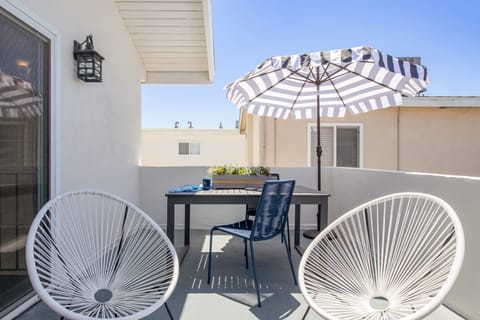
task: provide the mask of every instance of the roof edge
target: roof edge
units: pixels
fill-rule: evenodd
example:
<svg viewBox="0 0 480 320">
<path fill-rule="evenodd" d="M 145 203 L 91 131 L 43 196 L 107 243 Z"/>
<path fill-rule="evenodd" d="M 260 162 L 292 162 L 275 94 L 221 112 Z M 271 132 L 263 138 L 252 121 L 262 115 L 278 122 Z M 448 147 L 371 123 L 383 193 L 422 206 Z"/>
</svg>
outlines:
<svg viewBox="0 0 480 320">
<path fill-rule="evenodd" d="M 400 107 L 462 107 L 480 107 L 480 96 L 420 96 L 416 97 L 403 97 L 403 103 Z"/>
</svg>

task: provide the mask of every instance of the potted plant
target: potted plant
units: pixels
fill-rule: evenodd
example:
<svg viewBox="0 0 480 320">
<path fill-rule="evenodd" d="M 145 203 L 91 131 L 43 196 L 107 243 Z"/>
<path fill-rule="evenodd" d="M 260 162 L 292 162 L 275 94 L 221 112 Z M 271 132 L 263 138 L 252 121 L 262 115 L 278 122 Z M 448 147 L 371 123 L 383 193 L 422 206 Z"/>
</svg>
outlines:
<svg viewBox="0 0 480 320">
<path fill-rule="evenodd" d="M 218 189 L 233 188 L 237 188 L 241 189 L 246 188 L 261 188 L 263 185 L 265 180 L 274 179 L 270 174 L 270 169 L 262 166 L 242 166 L 223 165 L 210 167 L 208 171 L 211 176 L 212 188 Z"/>
</svg>

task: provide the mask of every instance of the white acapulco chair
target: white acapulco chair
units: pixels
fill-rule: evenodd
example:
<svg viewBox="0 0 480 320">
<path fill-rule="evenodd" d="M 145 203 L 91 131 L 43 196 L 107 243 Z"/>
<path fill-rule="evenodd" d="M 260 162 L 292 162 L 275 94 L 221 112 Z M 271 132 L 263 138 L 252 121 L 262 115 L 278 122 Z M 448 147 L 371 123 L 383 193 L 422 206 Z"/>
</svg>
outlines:
<svg viewBox="0 0 480 320">
<path fill-rule="evenodd" d="M 26 259 L 29 276 L 34 289 L 42 300 L 52 309 L 65 318 L 83 320 L 113 318 L 127 320 L 144 318 L 162 306 L 171 294 L 177 282 L 179 270 L 178 260 L 174 247 L 161 229 L 147 214 L 128 202 L 108 193 L 89 190 L 83 190 L 63 194 L 45 204 L 34 220 L 28 235 L 26 250 Z"/>
<path fill-rule="evenodd" d="M 334 320 L 362 319 L 381 320 L 400 319 L 405 320 L 422 319 L 438 307 L 453 285 L 459 273 L 463 261 L 464 251 L 464 238 L 462 226 L 454 210 L 444 201 L 435 196 L 418 193 L 398 193 L 379 198 L 359 206 L 348 212 L 324 229 L 310 244 L 302 257 L 299 268 L 299 283 L 301 291 L 309 305 L 304 320 L 311 306 L 323 319 Z"/>
</svg>

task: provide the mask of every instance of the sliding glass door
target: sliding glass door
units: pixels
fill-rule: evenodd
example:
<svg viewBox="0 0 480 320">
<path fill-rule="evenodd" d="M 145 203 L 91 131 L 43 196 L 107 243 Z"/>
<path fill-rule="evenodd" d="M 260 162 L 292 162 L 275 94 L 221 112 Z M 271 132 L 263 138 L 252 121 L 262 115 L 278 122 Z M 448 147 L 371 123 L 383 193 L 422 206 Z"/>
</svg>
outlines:
<svg viewBox="0 0 480 320">
<path fill-rule="evenodd" d="M 0 8 L 0 311 L 19 302 L 31 292 L 25 264 L 25 241 L 31 223 L 36 213 L 49 197 L 49 155 L 50 141 L 49 136 L 50 126 L 49 122 L 50 104 L 49 91 L 50 75 L 49 71 L 50 45 L 46 38 Z"/>
</svg>

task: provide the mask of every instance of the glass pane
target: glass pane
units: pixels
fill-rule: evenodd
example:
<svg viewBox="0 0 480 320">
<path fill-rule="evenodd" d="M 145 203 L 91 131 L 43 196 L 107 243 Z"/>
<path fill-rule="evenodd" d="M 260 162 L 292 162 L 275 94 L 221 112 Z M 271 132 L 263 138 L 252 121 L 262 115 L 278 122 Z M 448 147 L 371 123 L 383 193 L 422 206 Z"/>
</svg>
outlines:
<svg viewBox="0 0 480 320">
<path fill-rule="evenodd" d="M 49 180 L 49 101 L 49 45 L 48 41 L 0 9 L 0 210 L 0 311 L 23 297 L 32 290 L 26 271 L 25 257 L 25 240 L 33 218 L 40 208 L 48 200 Z"/>
<path fill-rule="evenodd" d="M 195 155 L 200 155 L 200 143 L 190 143 L 190 154 Z"/>
<path fill-rule="evenodd" d="M 337 127 L 337 167 L 359 167 L 359 139 L 358 128 L 347 128 Z"/>
<path fill-rule="evenodd" d="M 179 143 L 179 155 L 188 155 L 189 153 L 189 143 Z"/>
</svg>

